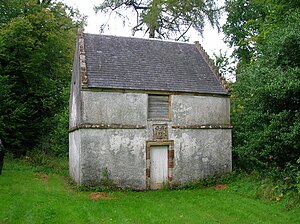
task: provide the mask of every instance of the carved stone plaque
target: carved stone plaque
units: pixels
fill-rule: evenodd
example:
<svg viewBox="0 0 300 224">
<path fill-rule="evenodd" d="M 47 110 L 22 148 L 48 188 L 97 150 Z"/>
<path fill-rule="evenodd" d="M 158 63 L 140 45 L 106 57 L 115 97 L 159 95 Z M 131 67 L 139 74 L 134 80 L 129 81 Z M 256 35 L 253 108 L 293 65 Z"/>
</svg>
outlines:
<svg viewBox="0 0 300 224">
<path fill-rule="evenodd" d="M 167 124 L 154 124 L 153 127 L 153 139 L 156 140 L 165 139 L 163 140 L 168 139 L 168 128 Z"/>
</svg>

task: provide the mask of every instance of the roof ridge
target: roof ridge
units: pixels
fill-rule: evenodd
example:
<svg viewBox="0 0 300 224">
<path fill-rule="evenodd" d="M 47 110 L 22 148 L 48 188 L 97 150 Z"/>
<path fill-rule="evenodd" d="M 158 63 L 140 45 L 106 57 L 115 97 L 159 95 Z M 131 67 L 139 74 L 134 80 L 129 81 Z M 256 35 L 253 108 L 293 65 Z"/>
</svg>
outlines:
<svg viewBox="0 0 300 224">
<path fill-rule="evenodd" d="M 83 28 L 79 28 L 78 30 L 78 34 L 79 52 L 79 61 L 80 71 L 81 85 L 83 86 L 87 86 L 88 84 L 87 68 L 86 63 L 85 47 L 84 44 L 84 30 Z"/>
<path fill-rule="evenodd" d="M 220 73 L 218 68 L 205 50 L 199 42 L 200 41 L 195 41 L 194 43 L 196 47 L 207 64 L 222 86 L 227 93 L 229 92 L 229 88 L 227 83 L 225 79 L 224 78 Z"/>
<path fill-rule="evenodd" d="M 85 33 L 84 34 L 100 36 L 112 37 L 121 38 L 137 39 L 153 41 L 166 42 L 175 43 L 184 44 L 188 44 L 192 45 L 195 43 L 180 41 L 173 40 L 167 39 L 169 40 L 163 39 L 152 38 L 144 37 L 127 36 L 110 35 L 104 34 L 102 34 Z"/>
</svg>

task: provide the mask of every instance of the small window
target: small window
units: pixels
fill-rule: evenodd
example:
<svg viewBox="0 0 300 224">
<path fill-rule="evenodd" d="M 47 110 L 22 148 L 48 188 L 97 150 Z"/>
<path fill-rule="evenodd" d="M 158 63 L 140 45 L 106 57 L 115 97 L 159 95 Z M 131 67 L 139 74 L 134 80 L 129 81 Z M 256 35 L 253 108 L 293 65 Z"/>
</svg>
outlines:
<svg viewBox="0 0 300 224">
<path fill-rule="evenodd" d="M 170 119 L 169 102 L 169 96 L 167 95 L 148 95 L 148 119 L 159 120 L 165 120 Z"/>
</svg>

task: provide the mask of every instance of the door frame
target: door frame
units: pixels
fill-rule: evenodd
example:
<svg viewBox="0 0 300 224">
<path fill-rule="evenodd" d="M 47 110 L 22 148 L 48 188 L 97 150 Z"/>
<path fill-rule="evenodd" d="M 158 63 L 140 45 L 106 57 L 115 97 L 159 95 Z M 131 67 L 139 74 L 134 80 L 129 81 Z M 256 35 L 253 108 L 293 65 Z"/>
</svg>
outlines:
<svg viewBox="0 0 300 224">
<path fill-rule="evenodd" d="M 150 151 L 151 146 L 168 146 L 168 156 L 167 160 L 168 166 L 168 181 L 167 185 L 170 186 L 172 186 L 173 179 L 174 173 L 174 140 L 165 140 L 163 141 L 146 141 L 146 189 L 149 190 L 150 188 L 150 178 L 151 174 L 150 167 Z"/>
</svg>

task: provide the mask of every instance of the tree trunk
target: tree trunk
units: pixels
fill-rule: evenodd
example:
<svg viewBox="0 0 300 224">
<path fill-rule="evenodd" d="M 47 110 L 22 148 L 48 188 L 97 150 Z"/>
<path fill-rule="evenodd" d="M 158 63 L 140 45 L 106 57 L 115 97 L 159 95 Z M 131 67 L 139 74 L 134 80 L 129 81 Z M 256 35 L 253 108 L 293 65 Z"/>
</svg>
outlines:
<svg viewBox="0 0 300 224">
<path fill-rule="evenodd" d="M 155 38 L 155 29 L 151 27 L 149 27 L 149 38 Z"/>
</svg>

